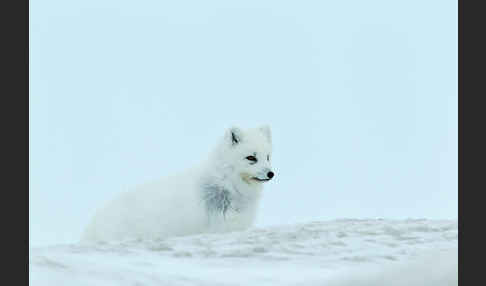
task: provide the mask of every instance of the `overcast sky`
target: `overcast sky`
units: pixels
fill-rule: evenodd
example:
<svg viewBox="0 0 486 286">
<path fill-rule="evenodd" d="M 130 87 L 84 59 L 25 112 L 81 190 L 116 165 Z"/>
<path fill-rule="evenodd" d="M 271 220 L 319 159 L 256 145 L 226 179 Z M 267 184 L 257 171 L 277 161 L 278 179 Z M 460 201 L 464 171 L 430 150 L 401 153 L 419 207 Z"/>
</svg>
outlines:
<svg viewBox="0 0 486 286">
<path fill-rule="evenodd" d="M 275 179 L 265 185 L 257 226 L 277 225 L 340 218 L 412 218 L 457 219 L 457 131 L 457 1 L 182 1 L 30 0 L 30 92 L 29 241 L 31 245 L 75 242 L 97 208 L 121 191 L 186 168 L 203 159 L 229 126 L 253 127 L 268 123 L 273 131 Z"/>
</svg>

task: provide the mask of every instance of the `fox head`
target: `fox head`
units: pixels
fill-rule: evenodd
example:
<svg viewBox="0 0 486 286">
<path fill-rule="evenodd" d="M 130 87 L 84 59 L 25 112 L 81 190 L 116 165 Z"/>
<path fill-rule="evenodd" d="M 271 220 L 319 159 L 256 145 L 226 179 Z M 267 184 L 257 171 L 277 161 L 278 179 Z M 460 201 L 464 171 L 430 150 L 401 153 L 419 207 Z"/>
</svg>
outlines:
<svg viewBox="0 0 486 286">
<path fill-rule="evenodd" d="M 257 128 L 243 130 L 237 127 L 232 127 L 227 130 L 223 139 L 224 154 L 221 158 L 226 166 L 230 167 L 234 174 L 239 176 L 245 182 L 249 184 L 259 184 L 271 180 L 275 175 L 271 166 L 272 152 L 272 145 L 271 130 L 267 125 Z"/>
</svg>

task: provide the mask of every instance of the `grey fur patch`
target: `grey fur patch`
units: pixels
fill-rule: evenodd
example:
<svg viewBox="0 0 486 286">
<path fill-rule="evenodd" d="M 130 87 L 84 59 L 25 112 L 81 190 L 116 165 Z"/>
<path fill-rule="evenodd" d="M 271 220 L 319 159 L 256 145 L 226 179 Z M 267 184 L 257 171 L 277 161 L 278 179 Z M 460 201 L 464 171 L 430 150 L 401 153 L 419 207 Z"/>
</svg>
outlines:
<svg viewBox="0 0 486 286">
<path fill-rule="evenodd" d="M 237 209 L 233 208 L 232 203 L 233 198 L 231 192 L 223 187 L 218 185 L 205 185 L 203 188 L 203 200 L 206 206 L 206 208 L 209 214 L 214 213 L 221 213 L 224 217 L 226 213 L 230 208 L 231 210 L 238 211 Z"/>
</svg>

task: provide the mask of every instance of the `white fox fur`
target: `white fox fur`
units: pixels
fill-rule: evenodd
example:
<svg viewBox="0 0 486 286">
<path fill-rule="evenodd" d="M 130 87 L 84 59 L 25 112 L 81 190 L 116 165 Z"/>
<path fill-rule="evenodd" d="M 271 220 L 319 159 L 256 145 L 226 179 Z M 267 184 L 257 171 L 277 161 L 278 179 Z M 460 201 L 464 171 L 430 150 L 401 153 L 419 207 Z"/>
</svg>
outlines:
<svg viewBox="0 0 486 286">
<path fill-rule="evenodd" d="M 269 180 L 273 175 L 270 162 L 272 149 L 271 131 L 267 125 L 259 128 L 244 130 L 234 127 L 227 130 L 220 143 L 201 164 L 182 173 L 143 185 L 131 191 L 124 192 L 97 212 L 83 234 L 82 241 L 89 242 L 128 239 L 151 239 L 208 232 L 220 232 L 242 230 L 251 226 L 255 219 L 264 182 Z"/>
</svg>

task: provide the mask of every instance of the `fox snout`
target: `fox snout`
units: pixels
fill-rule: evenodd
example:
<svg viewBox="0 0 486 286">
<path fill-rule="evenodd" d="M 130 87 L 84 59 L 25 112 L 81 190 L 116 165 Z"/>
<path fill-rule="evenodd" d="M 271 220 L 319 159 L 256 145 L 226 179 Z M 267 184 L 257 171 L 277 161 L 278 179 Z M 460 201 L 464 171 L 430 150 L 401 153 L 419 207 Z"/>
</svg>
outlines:
<svg viewBox="0 0 486 286">
<path fill-rule="evenodd" d="M 273 171 L 265 170 L 267 171 L 262 172 L 257 176 L 253 177 L 254 180 L 262 182 L 268 181 L 272 179 L 275 175 Z"/>
</svg>

